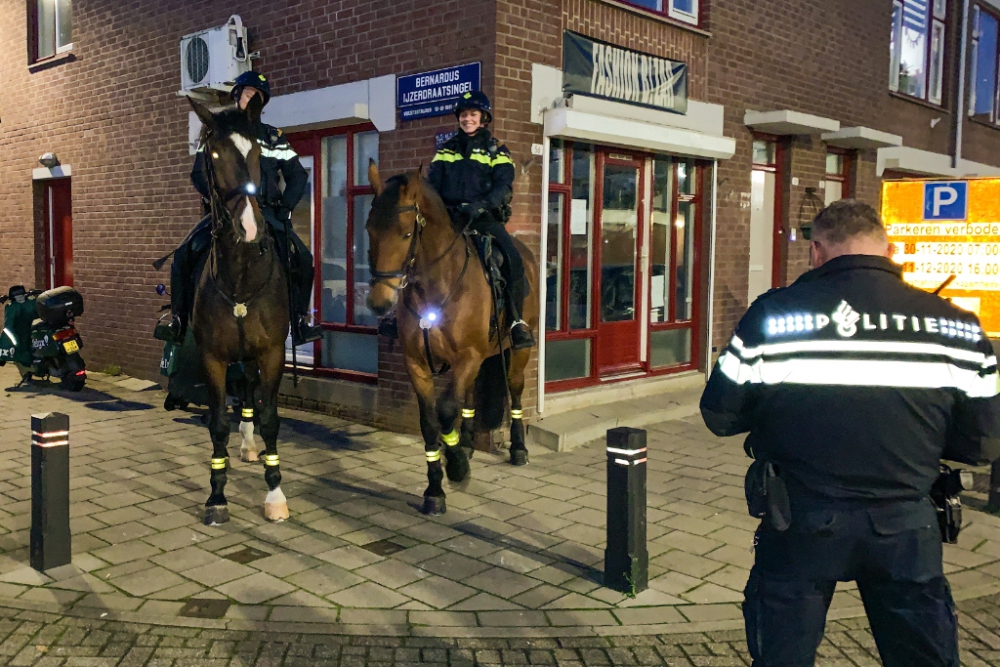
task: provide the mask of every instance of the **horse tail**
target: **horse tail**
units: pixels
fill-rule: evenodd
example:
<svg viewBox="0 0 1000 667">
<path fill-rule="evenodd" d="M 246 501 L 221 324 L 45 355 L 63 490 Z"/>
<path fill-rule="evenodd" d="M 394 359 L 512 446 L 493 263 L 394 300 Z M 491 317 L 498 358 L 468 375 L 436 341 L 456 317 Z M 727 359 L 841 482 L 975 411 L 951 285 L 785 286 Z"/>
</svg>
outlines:
<svg viewBox="0 0 1000 667">
<path fill-rule="evenodd" d="M 498 428 L 503 422 L 507 406 L 507 389 L 506 378 L 503 371 L 504 365 L 499 354 L 486 359 L 481 366 L 475 383 L 476 410 L 483 428 L 490 430 Z M 509 351 L 504 353 L 507 368 L 509 367 L 510 359 Z"/>
</svg>

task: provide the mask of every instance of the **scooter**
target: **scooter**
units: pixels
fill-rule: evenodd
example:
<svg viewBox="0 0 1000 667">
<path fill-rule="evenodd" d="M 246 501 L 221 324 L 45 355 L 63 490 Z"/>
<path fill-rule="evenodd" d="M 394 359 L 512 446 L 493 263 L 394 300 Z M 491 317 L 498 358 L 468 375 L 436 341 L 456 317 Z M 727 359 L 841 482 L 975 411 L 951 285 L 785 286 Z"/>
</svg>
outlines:
<svg viewBox="0 0 1000 667">
<path fill-rule="evenodd" d="M 6 297 L 0 297 L 0 304 L 6 303 L 3 334 L 0 338 L 0 367 L 11 361 L 16 364 L 22 377 L 19 387 L 34 377 L 38 379 L 59 378 L 62 388 L 72 391 L 82 391 L 86 382 L 86 367 L 80 352 L 84 344 L 74 325 L 75 318 L 84 313 L 83 297 L 74 288 L 66 286 L 46 291 L 34 290 L 28 291 L 22 286 L 13 286 Z"/>
</svg>

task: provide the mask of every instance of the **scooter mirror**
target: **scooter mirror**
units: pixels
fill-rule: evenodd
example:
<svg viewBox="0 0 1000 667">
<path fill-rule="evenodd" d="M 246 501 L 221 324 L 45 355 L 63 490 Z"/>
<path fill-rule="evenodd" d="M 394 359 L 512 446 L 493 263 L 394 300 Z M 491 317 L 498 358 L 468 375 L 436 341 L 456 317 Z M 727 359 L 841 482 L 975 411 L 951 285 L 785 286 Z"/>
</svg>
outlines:
<svg viewBox="0 0 1000 667">
<path fill-rule="evenodd" d="M 167 293 L 167 289 L 165 285 L 163 284 L 158 284 L 155 290 L 158 296 L 165 296 Z"/>
</svg>

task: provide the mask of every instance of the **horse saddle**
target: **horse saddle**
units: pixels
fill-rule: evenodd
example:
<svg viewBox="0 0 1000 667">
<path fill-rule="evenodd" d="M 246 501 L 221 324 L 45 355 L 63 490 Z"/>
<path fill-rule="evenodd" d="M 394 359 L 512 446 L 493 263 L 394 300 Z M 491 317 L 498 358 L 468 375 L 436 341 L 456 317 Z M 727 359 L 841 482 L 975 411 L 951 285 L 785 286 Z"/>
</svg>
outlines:
<svg viewBox="0 0 1000 667">
<path fill-rule="evenodd" d="M 479 259 L 493 291 L 496 304 L 496 314 L 504 311 L 505 304 L 506 282 L 501 268 L 505 260 L 501 249 L 493 244 L 493 239 L 491 235 L 475 231 L 466 232 L 472 240 L 477 250 Z M 491 339 L 493 330 L 497 325 L 495 313 L 491 322 Z"/>
</svg>

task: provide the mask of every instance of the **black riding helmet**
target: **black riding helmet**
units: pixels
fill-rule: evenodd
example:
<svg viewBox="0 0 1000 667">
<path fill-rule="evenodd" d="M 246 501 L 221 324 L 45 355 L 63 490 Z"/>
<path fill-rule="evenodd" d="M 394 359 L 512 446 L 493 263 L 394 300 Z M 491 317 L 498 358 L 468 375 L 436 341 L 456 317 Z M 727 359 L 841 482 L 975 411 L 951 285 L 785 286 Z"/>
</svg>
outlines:
<svg viewBox="0 0 1000 667">
<path fill-rule="evenodd" d="M 459 100 L 456 105 L 454 111 L 456 118 L 460 117 L 461 112 L 465 110 L 478 110 L 482 112 L 483 116 L 483 124 L 489 124 L 492 120 L 492 108 L 489 98 L 481 91 L 466 92 Z"/>
<path fill-rule="evenodd" d="M 22 285 L 16 285 L 9 288 L 8 294 L 8 298 L 12 300 L 19 296 L 26 294 L 26 288 Z"/>
<path fill-rule="evenodd" d="M 267 104 L 271 95 L 269 83 L 265 76 L 254 71 L 248 71 L 238 76 L 230 93 L 231 98 L 235 103 L 242 94 L 244 88 L 248 86 L 256 89 L 260 91 L 263 98 L 263 105 Z"/>
</svg>

